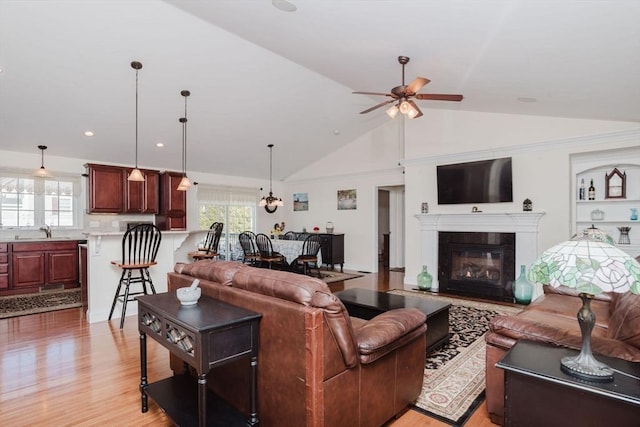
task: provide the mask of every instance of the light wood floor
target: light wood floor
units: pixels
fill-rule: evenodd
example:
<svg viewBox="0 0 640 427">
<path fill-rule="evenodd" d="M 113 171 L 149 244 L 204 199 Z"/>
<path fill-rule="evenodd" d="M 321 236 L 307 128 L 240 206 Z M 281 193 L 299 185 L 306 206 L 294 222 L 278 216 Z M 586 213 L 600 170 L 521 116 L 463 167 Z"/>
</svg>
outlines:
<svg viewBox="0 0 640 427">
<path fill-rule="evenodd" d="M 139 374 L 139 340 L 136 317 L 127 317 L 123 331 L 119 329 L 119 318 L 111 322 L 86 323 L 81 307 L 53 312 L 0 320 L 0 425 L 13 427 L 30 426 L 167 426 L 173 425 L 154 403 L 150 402 L 149 411 L 143 415 L 140 411 Z M 403 273 L 382 273 L 330 284 L 333 291 L 354 287 L 362 287 L 382 290 L 402 288 Z M 152 340 L 148 340 L 148 374 L 150 383 L 173 374 L 168 367 L 168 351 Z M 393 427 L 442 426 L 446 424 L 410 409 L 398 419 L 388 424 Z M 483 403 L 464 426 L 471 427 L 486 427 L 495 426 L 489 420 Z"/>
</svg>

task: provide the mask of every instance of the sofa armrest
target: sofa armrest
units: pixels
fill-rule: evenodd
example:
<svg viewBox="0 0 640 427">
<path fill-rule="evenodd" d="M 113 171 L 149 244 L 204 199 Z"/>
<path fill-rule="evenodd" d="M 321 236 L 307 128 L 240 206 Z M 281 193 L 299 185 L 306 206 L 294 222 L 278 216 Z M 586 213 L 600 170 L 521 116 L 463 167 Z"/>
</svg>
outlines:
<svg viewBox="0 0 640 427">
<path fill-rule="evenodd" d="M 360 362 L 364 364 L 373 362 L 378 359 L 411 341 L 426 331 L 426 315 L 419 310 L 414 308 L 405 308 L 387 311 L 369 320 L 360 328 L 356 332 L 356 338 Z"/>
<path fill-rule="evenodd" d="M 509 339 L 516 340 L 523 339 L 576 349 L 580 349 L 582 344 L 582 337 L 581 332 L 577 327 L 577 320 L 575 329 L 563 329 L 539 322 L 529 321 L 523 321 L 516 316 L 496 316 L 490 322 L 490 330 L 496 334 L 508 338 L 499 341 L 493 337 L 487 342 L 499 346 L 505 346 Z M 618 340 L 605 337 L 591 335 L 591 346 L 594 353 L 636 362 L 640 361 L 640 349 Z"/>
</svg>

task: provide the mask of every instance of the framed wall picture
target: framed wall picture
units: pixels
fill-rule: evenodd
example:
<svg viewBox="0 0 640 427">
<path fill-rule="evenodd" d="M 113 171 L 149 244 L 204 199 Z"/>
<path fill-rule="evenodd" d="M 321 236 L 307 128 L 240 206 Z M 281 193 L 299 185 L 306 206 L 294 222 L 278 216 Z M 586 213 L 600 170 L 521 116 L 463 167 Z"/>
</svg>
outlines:
<svg viewBox="0 0 640 427">
<path fill-rule="evenodd" d="M 605 174 L 605 199 L 626 198 L 626 172 L 621 172 L 615 167 L 611 172 Z"/>
<path fill-rule="evenodd" d="M 293 210 L 296 211 L 309 211 L 308 193 L 293 193 Z"/>
<path fill-rule="evenodd" d="M 353 210 L 357 209 L 357 200 L 356 189 L 349 190 L 337 190 L 337 210 Z"/>
</svg>

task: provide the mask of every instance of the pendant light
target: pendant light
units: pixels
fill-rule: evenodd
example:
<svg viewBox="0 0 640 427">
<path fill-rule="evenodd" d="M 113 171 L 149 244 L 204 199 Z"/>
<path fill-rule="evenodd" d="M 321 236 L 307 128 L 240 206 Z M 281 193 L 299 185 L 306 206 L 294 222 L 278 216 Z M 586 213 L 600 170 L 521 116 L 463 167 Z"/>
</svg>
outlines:
<svg viewBox="0 0 640 427">
<path fill-rule="evenodd" d="M 138 168 L 138 106 L 138 72 L 142 67 L 142 63 L 136 61 L 131 62 L 131 67 L 136 70 L 136 81 L 135 104 L 135 168 L 132 170 L 127 179 L 130 181 L 138 181 L 136 182 L 146 181 L 142 173 Z"/>
<path fill-rule="evenodd" d="M 178 191 L 187 191 L 191 184 L 191 183 L 186 173 L 187 163 L 187 103 L 187 97 L 190 96 L 190 92 L 187 90 L 182 90 L 180 94 L 184 97 L 185 103 L 185 110 L 184 117 L 180 118 L 179 121 L 182 125 L 182 178 L 177 188 Z"/>
<path fill-rule="evenodd" d="M 38 145 L 38 149 L 42 150 L 41 151 L 41 167 L 34 172 L 34 176 L 39 177 L 45 178 L 46 177 L 51 177 L 51 175 L 49 171 L 44 167 L 44 152 L 47 148 L 47 146 L 43 145 Z"/>
<path fill-rule="evenodd" d="M 259 206 L 264 207 L 268 213 L 274 213 L 279 206 L 283 206 L 283 202 L 281 198 L 277 198 L 273 196 L 272 189 L 272 152 L 273 144 L 269 144 L 268 146 L 270 150 L 270 189 L 268 197 L 262 197 L 259 203 Z"/>
</svg>

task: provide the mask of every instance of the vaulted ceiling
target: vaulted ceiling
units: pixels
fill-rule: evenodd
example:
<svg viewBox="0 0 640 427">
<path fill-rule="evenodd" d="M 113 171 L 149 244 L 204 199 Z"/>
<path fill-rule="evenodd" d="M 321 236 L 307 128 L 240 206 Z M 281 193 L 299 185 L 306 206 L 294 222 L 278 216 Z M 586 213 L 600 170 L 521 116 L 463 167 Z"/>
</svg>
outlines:
<svg viewBox="0 0 640 427">
<path fill-rule="evenodd" d="M 288 13 L 273 7 L 271 0 L 84 0 L 0 1 L 0 150 L 38 152 L 37 144 L 49 145 L 47 155 L 88 159 L 108 163 L 133 164 L 135 133 L 135 72 L 129 65 L 134 59 L 144 63 L 139 75 L 139 164 L 146 167 L 181 170 L 181 129 L 178 120 L 184 110 L 183 89 L 189 89 L 188 170 L 265 178 L 269 172 L 267 144 L 274 144 L 274 179 L 282 179 L 389 120 L 382 108 L 364 115 L 358 113 L 386 99 L 379 96 L 352 95 L 352 91 L 387 92 L 402 81 L 398 55 L 410 56 L 405 79 L 422 76 L 431 80 L 420 93 L 463 93 L 463 102 L 417 101 L 425 116 L 434 108 L 640 122 L 640 3 L 636 0 L 557 0 L 553 1 L 507 0 L 446 1 L 442 0 L 291 0 L 298 10 Z M 92 138 L 82 135 L 87 129 L 96 133 Z"/>
</svg>

